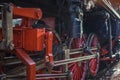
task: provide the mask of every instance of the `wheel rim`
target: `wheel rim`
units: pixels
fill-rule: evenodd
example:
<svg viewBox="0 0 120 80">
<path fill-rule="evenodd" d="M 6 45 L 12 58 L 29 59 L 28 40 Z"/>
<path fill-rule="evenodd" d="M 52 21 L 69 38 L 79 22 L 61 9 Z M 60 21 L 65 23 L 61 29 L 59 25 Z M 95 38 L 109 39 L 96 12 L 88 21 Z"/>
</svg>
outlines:
<svg viewBox="0 0 120 80">
<path fill-rule="evenodd" d="M 91 76 L 95 76 L 97 74 L 99 66 L 99 56 L 98 58 L 94 58 L 90 59 L 89 66 Z M 95 50 L 91 50 L 93 54 L 95 54 L 99 52 L 99 42 L 96 35 L 92 34 L 91 33 L 90 38 L 89 42 L 90 40 L 89 45 L 90 49 L 91 47 L 94 48 L 98 48 Z"/>
<path fill-rule="evenodd" d="M 76 62 L 71 64 L 68 65 L 70 66 L 68 66 L 72 73 L 72 80 L 84 80 L 86 72 L 86 62 L 84 61 L 80 62 Z M 75 38 L 77 39 L 73 39 L 72 43 L 71 46 L 72 44 L 71 48 L 73 49 L 78 48 L 82 48 L 83 47 L 85 43 L 85 39 L 83 38 Z M 75 55 L 77 54 L 74 55 L 69 56 L 73 58 L 76 57 L 83 56 L 83 54 L 79 53 L 81 54 Z"/>
</svg>

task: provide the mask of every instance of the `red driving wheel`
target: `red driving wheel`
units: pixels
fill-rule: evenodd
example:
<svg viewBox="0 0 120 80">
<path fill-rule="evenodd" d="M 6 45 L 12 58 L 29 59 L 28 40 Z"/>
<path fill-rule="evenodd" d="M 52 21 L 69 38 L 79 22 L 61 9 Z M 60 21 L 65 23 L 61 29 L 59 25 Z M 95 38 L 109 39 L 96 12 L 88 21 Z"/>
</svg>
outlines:
<svg viewBox="0 0 120 80">
<path fill-rule="evenodd" d="M 86 66 L 86 62 L 84 61 L 80 62 L 76 62 L 68 65 L 69 68 L 72 73 L 72 79 L 70 80 L 84 80 L 86 73 L 87 67 Z M 84 35 L 83 38 L 77 38 L 73 39 L 71 46 L 72 49 L 83 48 L 85 44 L 86 41 L 85 40 Z M 83 56 L 85 55 L 82 53 L 78 53 L 80 54 L 76 54 L 69 56 L 72 58 Z"/>
<path fill-rule="evenodd" d="M 100 46 L 97 36 L 94 34 L 90 34 L 88 38 L 88 47 L 89 47 L 91 52 L 93 53 L 91 54 L 95 54 L 99 53 Z M 89 70 L 91 76 L 95 76 L 97 74 L 99 67 L 99 57 L 95 58 L 90 59 L 89 64 L 89 68 L 88 66 Z"/>
</svg>

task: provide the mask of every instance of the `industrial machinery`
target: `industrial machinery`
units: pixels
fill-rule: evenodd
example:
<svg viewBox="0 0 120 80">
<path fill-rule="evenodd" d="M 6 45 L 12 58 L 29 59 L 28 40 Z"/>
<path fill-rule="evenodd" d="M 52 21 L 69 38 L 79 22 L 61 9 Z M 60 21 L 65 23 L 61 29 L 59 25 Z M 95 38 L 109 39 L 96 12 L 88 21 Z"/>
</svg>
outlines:
<svg viewBox="0 0 120 80">
<path fill-rule="evenodd" d="M 104 69 L 106 66 L 114 61 L 119 61 L 120 41 L 120 2 L 119 0 L 42 0 L 11 0 L 5 1 L 0 1 L 0 22 L 1 26 L 0 31 L 0 80 L 85 80 L 90 77 L 94 78 L 100 70 Z"/>
</svg>

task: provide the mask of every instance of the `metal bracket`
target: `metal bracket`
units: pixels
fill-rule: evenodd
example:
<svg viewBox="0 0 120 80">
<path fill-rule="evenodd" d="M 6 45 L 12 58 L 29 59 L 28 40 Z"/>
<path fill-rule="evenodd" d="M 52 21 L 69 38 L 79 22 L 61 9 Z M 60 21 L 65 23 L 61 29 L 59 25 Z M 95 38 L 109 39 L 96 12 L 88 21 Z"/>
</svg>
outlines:
<svg viewBox="0 0 120 80">
<path fill-rule="evenodd" d="M 14 47 L 13 42 L 13 29 L 12 25 L 13 11 L 13 7 L 9 4 L 4 4 L 2 7 L 2 36 L 3 38 L 1 43 L 0 44 L 0 49 L 3 50 L 13 50 Z"/>
</svg>

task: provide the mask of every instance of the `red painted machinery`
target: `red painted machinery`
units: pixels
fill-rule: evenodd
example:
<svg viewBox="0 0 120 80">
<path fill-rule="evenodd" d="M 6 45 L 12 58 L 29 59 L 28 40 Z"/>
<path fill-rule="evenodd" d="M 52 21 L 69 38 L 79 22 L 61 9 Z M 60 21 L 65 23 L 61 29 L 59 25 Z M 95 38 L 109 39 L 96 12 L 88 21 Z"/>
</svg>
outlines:
<svg viewBox="0 0 120 80">
<path fill-rule="evenodd" d="M 120 38 L 120 34 L 119 29 L 120 25 L 119 4 L 120 2 L 117 0 L 54 0 L 46 1 L 48 0 L 42 1 L 37 0 L 35 1 L 31 0 L 27 0 L 22 3 L 19 0 L 15 2 L 13 1 L 9 1 L 18 6 L 14 6 L 13 4 L 8 4 L 9 2 L 1 4 L 6 1 L 0 1 L 1 5 L 0 4 L 1 9 L 0 14 L 1 23 L 0 36 L 0 79 L 3 80 L 42 80 L 85 80 L 88 78 L 94 78 L 100 70 L 104 69 L 106 66 L 114 61 L 119 60 Z M 32 7 L 38 7 L 36 8 L 30 8 Z M 25 3 L 27 5 L 22 5 Z"/>
</svg>

